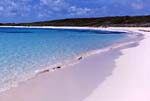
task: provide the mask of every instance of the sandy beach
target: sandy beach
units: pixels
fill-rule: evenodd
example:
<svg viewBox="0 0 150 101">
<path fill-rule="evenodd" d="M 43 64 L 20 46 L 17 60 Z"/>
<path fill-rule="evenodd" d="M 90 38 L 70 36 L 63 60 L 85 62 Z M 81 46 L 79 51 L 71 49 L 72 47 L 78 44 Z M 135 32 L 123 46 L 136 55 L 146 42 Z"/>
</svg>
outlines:
<svg viewBox="0 0 150 101">
<path fill-rule="evenodd" d="M 150 28 L 141 28 L 123 27 L 125 28 L 119 27 L 112 27 L 108 28 L 94 28 L 96 29 L 122 31 L 127 31 L 140 33 L 144 35 L 144 39 L 140 40 L 138 43 L 136 42 L 115 48 L 110 51 L 105 52 L 100 54 L 95 54 L 84 59 L 81 59 L 79 63 L 68 67 L 60 69 L 54 72 L 49 72 L 47 71 L 41 74 L 34 78 L 22 83 L 17 87 L 11 89 L 5 92 L 0 93 L 0 101 L 150 101 L 150 67 L 150 61 L 149 63 L 150 57 L 150 31 L 149 33 Z"/>
</svg>

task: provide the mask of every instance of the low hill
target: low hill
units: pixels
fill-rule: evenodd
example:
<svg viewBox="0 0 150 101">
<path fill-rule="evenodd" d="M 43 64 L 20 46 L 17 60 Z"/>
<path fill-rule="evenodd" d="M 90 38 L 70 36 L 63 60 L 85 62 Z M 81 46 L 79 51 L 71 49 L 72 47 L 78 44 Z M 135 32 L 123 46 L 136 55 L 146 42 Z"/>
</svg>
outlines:
<svg viewBox="0 0 150 101">
<path fill-rule="evenodd" d="M 119 26 L 126 27 L 150 27 L 150 16 L 115 16 L 113 17 L 107 17 L 91 18 L 76 18 L 64 19 L 49 21 L 34 22 L 30 23 L 7 23 L 3 24 L 5 23 L 0 23 L 0 26 L 78 26 L 82 27 L 82 26 L 99 27 L 99 26 L 106 27 L 110 26 L 115 27 Z"/>
</svg>

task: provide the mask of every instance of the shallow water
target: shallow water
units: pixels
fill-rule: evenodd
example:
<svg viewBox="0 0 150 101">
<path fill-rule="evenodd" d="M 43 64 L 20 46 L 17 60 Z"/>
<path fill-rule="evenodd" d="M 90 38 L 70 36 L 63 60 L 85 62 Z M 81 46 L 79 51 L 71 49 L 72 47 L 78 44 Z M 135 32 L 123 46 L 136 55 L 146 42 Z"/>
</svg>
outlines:
<svg viewBox="0 0 150 101">
<path fill-rule="evenodd" d="M 4 88 L 8 88 L 8 87 L 18 83 L 19 82 L 31 75 L 37 70 L 49 67 L 57 63 L 62 63 L 66 60 L 72 59 L 77 56 L 83 53 L 93 50 L 105 47 L 120 41 L 121 40 L 128 36 L 125 33 L 121 32 L 111 32 L 105 31 L 91 30 L 59 29 L 29 28 L 0 28 L 0 91 L 4 90 Z"/>
</svg>

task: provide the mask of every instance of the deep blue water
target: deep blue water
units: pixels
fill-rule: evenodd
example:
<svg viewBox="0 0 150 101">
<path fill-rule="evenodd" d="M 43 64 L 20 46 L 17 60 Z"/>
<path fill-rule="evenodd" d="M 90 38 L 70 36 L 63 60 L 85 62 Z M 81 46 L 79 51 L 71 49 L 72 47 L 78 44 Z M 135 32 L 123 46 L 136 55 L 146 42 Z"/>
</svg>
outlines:
<svg viewBox="0 0 150 101">
<path fill-rule="evenodd" d="M 7 87 L 17 82 L 22 79 L 28 75 L 32 74 L 35 71 L 40 69 L 49 67 L 54 64 L 62 62 L 65 60 L 71 59 L 80 54 L 93 50 L 105 47 L 117 42 L 127 36 L 125 33 L 119 32 L 98 31 L 94 30 L 78 30 L 56 29 L 24 28 L 0 28 L 0 89 L 6 87 Z"/>
</svg>

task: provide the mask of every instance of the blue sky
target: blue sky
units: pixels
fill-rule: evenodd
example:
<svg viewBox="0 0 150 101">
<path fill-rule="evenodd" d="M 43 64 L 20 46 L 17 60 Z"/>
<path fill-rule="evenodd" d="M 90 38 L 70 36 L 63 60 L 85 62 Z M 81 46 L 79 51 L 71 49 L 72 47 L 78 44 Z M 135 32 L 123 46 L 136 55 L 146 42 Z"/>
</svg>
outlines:
<svg viewBox="0 0 150 101">
<path fill-rule="evenodd" d="M 69 18 L 88 17 L 93 17 L 110 16 L 129 15 L 146 15 L 150 14 L 150 8 L 149 10 L 150 4 L 150 0 L 0 0 L 0 22 L 29 22 L 38 21 L 49 20 L 58 19 Z"/>
</svg>

